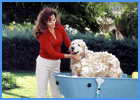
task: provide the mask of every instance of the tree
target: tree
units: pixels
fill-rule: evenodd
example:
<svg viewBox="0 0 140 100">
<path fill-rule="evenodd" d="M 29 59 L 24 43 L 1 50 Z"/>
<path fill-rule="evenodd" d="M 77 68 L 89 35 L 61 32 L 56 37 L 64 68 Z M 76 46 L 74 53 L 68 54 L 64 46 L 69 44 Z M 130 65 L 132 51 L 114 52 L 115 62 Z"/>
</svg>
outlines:
<svg viewBox="0 0 140 100">
<path fill-rule="evenodd" d="M 115 20 L 115 23 L 114 23 L 117 29 L 117 31 L 120 31 L 123 35 L 127 37 L 132 37 L 130 38 L 134 37 L 137 38 L 138 36 L 138 2 L 90 2 L 89 4 L 88 2 L 87 10 L 89 10 L 91 12 L 96 12 L 95 17 L 109 18 L 113 18 L 111 19 Z M 118 14 L 117 16 L 112 12 L 113 8 L 117 7 L 115 6 L 119 6 L 119 8 L 121 13 L 120 17 Z M 90 16 L 94 17 L 93 15 Z"/>
<path fill-rule="evenodd" d="M 32 21 L 30 22 L 34 23 L 40 10 L 44 8 L 42 7 L 50 7 L 54 8 L 58 10 L 61 18 L 61 22 L 63 25 L 68 24 L 70 25 L 70 27 L 76 28 L 83 33 L 85 33 L 85 27 L 90 27 L 93 32 L 96 32 L 98 29 L 98 25 L 96 21 L 93 17 L 90 16 L 91 14 L 85 10 L 88 3 L 80 2 L 3 2 L 2 5 L 2 17 L 3 23 L 5 23 L 7 24 L 13 21 L 20 22 L 18 23 L 23 23 L 25 21 Z"/>
<path fill-rule="evenodd" d="M 97 23 L 94 17 L 91 16 L 95 16 L 96 13 L 94 11 L 90 12 L 87 11 L 86 6 L 89 4 L 85 2 L 66 2 L 68 3 L 64 2 L 66 3 L 59 3 L 58 8 L 61 15 L 61 20 L 62 24 L 69 24 L 71 27 L 76 28 L 83 33 L 85 32 L 85 27 L 89 27 L 93 32 L 97 32 L 98 30 L 99 25 Z"/>
<path fill-rule="evenodd" d="M 118 15 L 115 20 L 115 24 L 118 29 L 124 36 L 132 38 L 138 38 L 138 2 L 121 2 L 119 3 L 115 3 L 115 5 L 121 4 L 122 6 L 121 8 L 123 12 L 122 13 L 120 17 Z"/>
<path fill-rule="evenodd" d="M 137 39 L 138 35 L 138 3 L 136 2 L 2 2 L 2 20 L 3 24 L 7 24 L 13 21 L 15 21 L 19 23 L 23 23 L 25 21 L 30 21 L 33 23 L 34 23 L 40 10 L 42 10 L 43 6 L 51 7 L 57 9 L 59 12 L 61 19 L 61 24 L 64 25 L 69 24 L 71 28 L 72 27 L 77 29 L 83 33 L 85 33 L 85 27 L 87 27 L 91 29 L 94 33 L 99 31 L 99 25 L 96 20 L 96 16 L 97 17 L 107 18 L 105 17 L 111 18 L 115 20 L 115 25 L 117 28 L 124 36 L 131 37 L 135 36 Z M 112 9 L 117 5 L 121 5 L 120 8 L 123 13 L 122 12 L 121 16 L 116 17 L 115 14 L 112 13 Z"/>
</svg>

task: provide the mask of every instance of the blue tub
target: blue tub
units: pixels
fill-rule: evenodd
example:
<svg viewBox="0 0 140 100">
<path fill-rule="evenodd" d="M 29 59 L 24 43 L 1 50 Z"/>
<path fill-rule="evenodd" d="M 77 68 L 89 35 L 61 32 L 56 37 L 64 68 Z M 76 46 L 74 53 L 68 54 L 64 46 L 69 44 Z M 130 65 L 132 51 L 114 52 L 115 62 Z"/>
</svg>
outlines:
<svg viewBox="0 0 140 100">
<path fill-rule="evenodd" d="M 62 95 L 66 98 L 94 98 L 96 97 L 96 93 L 97 91 L 98 85 L 96 81 L 96 78 L 98 77 L 87 77 L 89 78 L 81 77 L 73 77 L 72 78 L 71 73 L 56 73 L 52 75 L 56 76 L 55 77 L 56 83 L 57 84 Z M 101 85 L 99 94 L 98 98 L 138 98 L 138 79 L 127 78 L 127 76 L 125 75 L 123 75 L 122 78 L 101 78 L 105 80 L 104 81 Z"/>
</svg>

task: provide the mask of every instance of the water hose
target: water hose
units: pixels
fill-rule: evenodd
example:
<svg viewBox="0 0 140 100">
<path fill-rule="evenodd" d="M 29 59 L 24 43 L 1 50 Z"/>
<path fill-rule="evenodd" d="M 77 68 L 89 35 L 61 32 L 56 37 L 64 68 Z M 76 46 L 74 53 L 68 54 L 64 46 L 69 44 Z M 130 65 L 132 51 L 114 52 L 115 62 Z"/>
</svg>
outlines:
<svg viewBox="0 0 140 100">
<path fill-rule="evenodd" d="M 104 79 L 101 79 L 100 77 L 96 79 L 98 86 L 96 94 L 96 97 L 94 98 L 99 98 L 100 87 L 101 85 L 104 81 Z"/>
</svg>

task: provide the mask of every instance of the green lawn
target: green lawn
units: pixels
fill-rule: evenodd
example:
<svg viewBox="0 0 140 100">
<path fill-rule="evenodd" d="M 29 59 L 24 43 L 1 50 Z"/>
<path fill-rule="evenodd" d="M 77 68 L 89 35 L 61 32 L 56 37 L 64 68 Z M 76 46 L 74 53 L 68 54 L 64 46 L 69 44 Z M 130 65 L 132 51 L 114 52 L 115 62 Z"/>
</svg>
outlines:
<svg viewBox="0 0 140 100">
<path fill-rule="evenodd" d="M 20 72 L 11 72 L 15 75 L 16 79 L 17 85 L 20 87 L 18 88 L 7 90 L 2 91 L 2 98 L 36 98 L 37 85 L 36 82 L 35 72 L 29 71 L 31 72 L 18 71 Z M 47 97 L 50 98 L 49 90 L 49 86 L 48 89 Z"/>
</svg>

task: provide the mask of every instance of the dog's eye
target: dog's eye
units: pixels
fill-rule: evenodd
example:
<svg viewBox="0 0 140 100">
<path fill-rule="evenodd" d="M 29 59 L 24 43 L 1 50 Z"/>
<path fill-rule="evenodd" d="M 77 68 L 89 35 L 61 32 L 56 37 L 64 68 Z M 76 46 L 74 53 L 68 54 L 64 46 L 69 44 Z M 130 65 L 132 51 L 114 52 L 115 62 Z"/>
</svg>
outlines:
<svg viewBox="0 0 140 100">
<path fill-rule="evenodd" d="M 77 45 L 80 46 L 80 44 Z"/>
<path fill-rule="evenodd" d="M 71 44 L 74 45 L 74 43 Z"/>
</svg>

